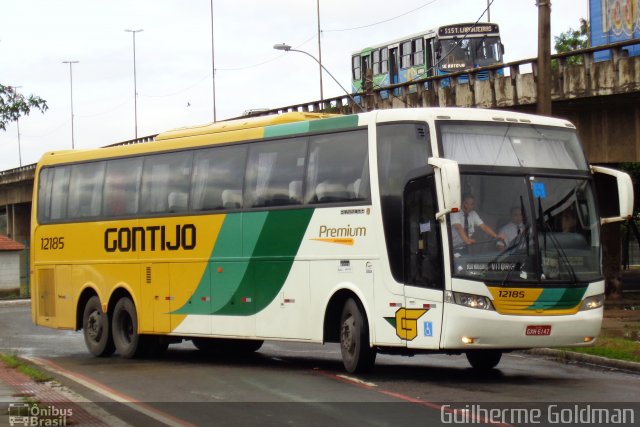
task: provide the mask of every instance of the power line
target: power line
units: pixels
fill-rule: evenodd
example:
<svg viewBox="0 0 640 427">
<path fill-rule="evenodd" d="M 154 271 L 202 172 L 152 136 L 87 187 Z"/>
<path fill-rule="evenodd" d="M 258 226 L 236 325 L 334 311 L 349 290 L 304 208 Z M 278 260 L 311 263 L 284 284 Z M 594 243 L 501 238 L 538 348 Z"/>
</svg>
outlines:
<svg viewBox="0 0 640 427">
<path fill-rule="evenodd" d="M 323 32 L 339 32 L 357 30 L 367 28 L 388 22 L 392 21 L 401 17 L 405 16 L 423 8 L 432 4 L 439 0 L 433 0 L 431 1 L 397 16 L 381 21 L 361 26 L 349 28 L 337 29 L 323 30 Z"/>
</svg>

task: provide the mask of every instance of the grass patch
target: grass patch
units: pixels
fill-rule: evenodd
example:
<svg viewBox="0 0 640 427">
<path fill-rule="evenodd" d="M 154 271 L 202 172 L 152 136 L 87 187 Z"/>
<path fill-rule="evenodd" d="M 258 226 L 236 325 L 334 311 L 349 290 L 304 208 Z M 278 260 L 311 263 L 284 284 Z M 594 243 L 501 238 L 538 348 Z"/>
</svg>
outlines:
<svg viewBox="0 0 640 427">
<path fill-rule="evenodd" d="M 611 337 L 599 337 L 594 345 L 590 347 L 581 347 L 563 348 L 563 350 L 593 355 L 600 356 L 612 359 L 622 360 L 636 362 L 640 362 L 640 343 L 623 338 Z"/>
<path fill-rule="evenodd" d="M 37 382 L 45 382 L 54 379 L 49 375 L 41 371 L 37 368 L 14 355 L 7 355 L 0 352 L 0 359 L 7 367 L 15 369 L 28 376 L 32 379 Z"/>
</svg>

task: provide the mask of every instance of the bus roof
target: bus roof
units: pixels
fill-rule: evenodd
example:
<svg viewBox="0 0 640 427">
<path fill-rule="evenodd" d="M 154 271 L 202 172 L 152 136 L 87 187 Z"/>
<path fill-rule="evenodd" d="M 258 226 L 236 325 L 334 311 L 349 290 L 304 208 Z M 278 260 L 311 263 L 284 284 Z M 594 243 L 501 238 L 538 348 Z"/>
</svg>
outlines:
<svg viewBox="0 0 640 427">
<path fill-rule="evenodd" d="M 492 123 L 517 123 L 559 127 L 575 129 L 574 125 L 563 119 L 502 110 L 467 108 L 452 108 L 431 107 L 429 108 L 415 108 L 379 110 L 353 115 L 348 115 L 294 112 L 261 117 L 243 118 L 206 125 L 178 129 L 159 134 L 153 142 L 78 150 L 63 150 L 45 153 L 39 161 L 39 166 L 105 159 L 109 158 L 183 149 L 189 147 L 209 146 L 219 143 L 231 143 L 264 138 L 263 128 L 293 123 L 312 122 L 324 119 L 333 119 L 331 126 L 350 127 L 362 120 L 364 116 L 371 117 L 365 121 L 385 122 L 413 120 L 420 121 L 482 121 Z M 303 126 L 292 130 L 302 132 L 309 132 L 310 128 Z M 319 122 L 317 129 L 324 128 Z"/>
<path fill-rule="evenodd" d="M 122 145 L 115 145 L 99 148 L 72 150 L 60 150 L 47 152 L 41 158 L 38 164 L 57 164 L 71 162 L 131 155 L 157 151 L 185 148 L 181 138 L 195 137 L 194 146 L 215 144 L 217 142 L 231 142 L 225 138 L 213 139 L 206 136 L 211 135 L 222 135 L 228 132 L 248 131 L 246 135 L 238 135 L 230 140 L 240 140 L 258 138 L 259 129 L 269 126 L 299 122 L 310 121 L 341 116 L 337 114 L 294 112 L 282 113 L 284 114 L 255 117 L 241 118 L 198 126 L 180 128 L 158 134 L 153 141 L 138 144 Z"/>
<path fill-rule="evenodd" d="M 336 116 L 336 114 L 296 112 L 282 113 L 284 114 L 253 117 L 240 118 L 227 121 L 223 121 L 199 126 L 179 128 L 162 133 L 156 136 L 155 139 L 157 141 L 194 136 L 213 134 L 238 130 L 242 130 L 295 122 L 322 119 Z"/>
</svg>

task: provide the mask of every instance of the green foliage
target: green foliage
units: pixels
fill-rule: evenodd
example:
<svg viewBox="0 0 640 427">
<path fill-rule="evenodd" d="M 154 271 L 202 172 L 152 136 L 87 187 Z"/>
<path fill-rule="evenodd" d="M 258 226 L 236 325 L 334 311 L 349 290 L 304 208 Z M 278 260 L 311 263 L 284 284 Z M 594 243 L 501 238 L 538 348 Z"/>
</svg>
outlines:
<svg viewBox="0 0 640 427">
<path fill-rule="evenodd" d="M 589 41 L 588 37 L 589 31 L 589 22 L 581 17 L 580 22 L 580 26 L 578 30 L 570 29 L 554 37 L 555 42 L 554 47 L 557 53 L 561 53 L 568 52 L 589 47 Z M 567 57 L 567 65 L 574 65 L 582 63 L 582 56 Z"/>
<path fill-rule="evenodd" d="M 48 108 L 46 101 L 38 96 L 30 95 L 28 98 L 16 91 L 13 87 L 0 84 L 0 130 L 6 130 L 6 126 L 11 122 L 17 121 L 21 116 L 29 115 L 32 109 L 36 109 L 44 113 Z"/>
</svg>

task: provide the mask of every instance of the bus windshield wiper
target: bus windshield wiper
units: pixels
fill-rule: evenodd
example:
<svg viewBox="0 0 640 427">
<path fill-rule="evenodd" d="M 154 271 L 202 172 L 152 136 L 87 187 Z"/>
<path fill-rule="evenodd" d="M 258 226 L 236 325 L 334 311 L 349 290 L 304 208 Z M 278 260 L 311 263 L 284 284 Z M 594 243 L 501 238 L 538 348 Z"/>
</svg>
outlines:
<svg viewBox="0 0 640 427">
<path fill-rule="evenodd" d="M 540 214 L 538 222 L 539 222 L 544 241 L 544 252 L 546 255 L 547 249 L 547 237 L 549 238 L 556 250 L 558 254 L 558 258 L 561 259 L 569 273 L 573 282 L 573 283 L 577 283 L 578 279 L 574 269 L 569 260 L 564 249 L 558 240 L 550 226 L 542 214 L 542 211 L 540 199 L 539 199 L 539 214 Z M 543 274 L 544 276 L 544 269 Z"/>
</svg>

